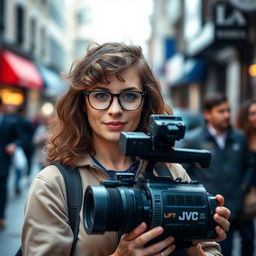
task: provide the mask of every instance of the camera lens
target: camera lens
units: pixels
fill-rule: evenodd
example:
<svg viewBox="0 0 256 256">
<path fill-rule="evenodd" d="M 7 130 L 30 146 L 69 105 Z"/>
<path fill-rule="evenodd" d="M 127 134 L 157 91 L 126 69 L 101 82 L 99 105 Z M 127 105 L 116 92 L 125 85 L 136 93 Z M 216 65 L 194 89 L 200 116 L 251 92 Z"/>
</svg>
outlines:
<svg viewBox="0 0 256 256">
<path fill-rule="evenodd" d="M 87 188 L 85 196 L 84 207 L 84 212 L 83 210 L 84 218 L 84 223 L 85 229 L 88 233 L 92 233 L 92 232 L 96 233 L 103 232 L 100 230 L 108 228 L 107 227 L 107 223 L 108 201 L 108 194 L 105 187 L 98 186 L 94 191 L 91 187 Z"/>
<path fill-rule="evenodd" d="M 139 224 L 143 220 L 147 219 L 147 214 L 145 210 L 149 208 L 149 202 L 145 198 L 143 191 L 138 192 L 138 190 L 130 187 L 122 187 L 112 188 L 100 186 L 88 186 L 88 187 L 85 193 L 84 210 L 84 223 L 85 229 L 88 234 L 104 233 L 106 231 L 116 231 L 127 232 L 131 230 Z"/>
<path fill-rule="evenodd" d="M 91 192 L 89 191 L 87 195 L 86 194 L 87 198 L 87 205 L 88 209 L 89 210 L 85 211 L 85 217 L 87 221 L 85 223 L 87 229 L 91 229 L 90 228 L 93 224 L 95 217 L 95 210 L 93 197 Z"/>
</svg>

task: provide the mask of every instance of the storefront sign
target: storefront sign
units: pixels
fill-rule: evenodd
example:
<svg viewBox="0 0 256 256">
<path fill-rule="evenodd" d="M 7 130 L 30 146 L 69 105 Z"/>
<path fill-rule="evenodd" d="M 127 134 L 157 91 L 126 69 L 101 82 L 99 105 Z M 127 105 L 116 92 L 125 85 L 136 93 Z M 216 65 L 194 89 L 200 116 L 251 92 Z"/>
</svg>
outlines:
<svg viewBox="0 0 256 256">
<path fill-rule="evenodd" d="M 230 3 L 237 8 L 243 11 L 248 12 L 256 11 L 256 0 L 230 0 Z"/>
<path fill-rule="evenodd" d="M 213 9 L 213 16 L 215 27 L 215 40 L 218 41 L 230 41 L 228 40 L 237 41 L 241 41 L 248 40 L 248 18 L 246 14 L 240 10 L 234 8 L 230 5 L 228 5 L 222 2 L 217 2 L 219 3 L 216 3 Z"/>
</svg>

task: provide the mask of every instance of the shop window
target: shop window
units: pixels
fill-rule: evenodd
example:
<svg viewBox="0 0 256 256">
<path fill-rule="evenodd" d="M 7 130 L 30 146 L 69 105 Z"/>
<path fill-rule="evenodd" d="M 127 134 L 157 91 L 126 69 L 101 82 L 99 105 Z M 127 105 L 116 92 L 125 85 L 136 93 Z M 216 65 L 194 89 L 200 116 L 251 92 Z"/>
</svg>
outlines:
<svg viewBox="0 0 256 256">
<path fill-rule="evenodd" d="M 24 10 L 22 6 L 18 5 L 16 11 L 17 13 L 16 18 L 17 16 L 16 21 L 16 36 L 17 42 L 18 44 L 22 44 L 24 39 Z"/>
<path fill-rule="evenodd" d="M 3 104 L 9 104 L 18 106 L 24 103 L 24 94 L 21 90 L 14 88 L 5 88 L 0 90 L 0 95 L 3 102 Z"/>
</svg>

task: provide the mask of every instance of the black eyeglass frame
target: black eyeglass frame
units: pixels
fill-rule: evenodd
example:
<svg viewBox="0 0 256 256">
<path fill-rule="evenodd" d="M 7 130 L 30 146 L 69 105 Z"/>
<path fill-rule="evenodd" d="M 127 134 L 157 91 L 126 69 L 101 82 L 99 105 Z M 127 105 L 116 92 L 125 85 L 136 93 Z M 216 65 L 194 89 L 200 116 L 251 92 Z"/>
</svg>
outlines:
<svg viewBox="0 0 256 256">
<path fill-rule="evenodd" d="M 88 101 L 91 107 L 96 110 L 106 110 L 111 106 L 114 97 L 117 97 L 118 102 L 122 109 L 128 111 L 132 111 L 136 110 L 140 107 L 147 92 L 143 91 L 138 91 L 134 90 L 124 91 L 120 93 L 115 94 L 108 91 L 94 90 L 87 90 L 85 91 L 84 92 L 85 96 L 89 97 L 88 98 Z M 141 101 L 139 105 L 136 109 L 127 109 L 123 107 L 121 102 L 120 98 L 119 98 L 121 94 L 125 93 L 126 92 L 135 92 L 141 94 L 142 98 L 141 97 Z M 111 98 L 111 99 L 108 106 L 106 108 L 100 109 L 93 107 L 90 101 L 90 99 L 89 95 L 94 92 L 102 92 L 110 94 Z"/>
</svg>

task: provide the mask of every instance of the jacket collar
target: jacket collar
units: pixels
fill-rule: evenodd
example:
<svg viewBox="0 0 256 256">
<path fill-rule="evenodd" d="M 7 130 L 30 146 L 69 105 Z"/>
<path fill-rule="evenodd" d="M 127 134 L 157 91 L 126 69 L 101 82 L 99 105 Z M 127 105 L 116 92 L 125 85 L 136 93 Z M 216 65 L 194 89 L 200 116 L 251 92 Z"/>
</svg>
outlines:
<svg viewBox="0 0 256 256">
<path fill-rule="evenodd" d="M 95 163 L 91 157 L 89 153 L 85 153 L 83 158 L 81 158 L 78 162 L 77 166 L 80 167 L 87 167 L 85 166 L 95 167 L 99 168 Z"/>
<path fill-rule="evenodd" d="M 230 126 L 228 129 L 226 139 L 226 141 L 233 141 L 235 137 L 234 133 L 234 129 Z M 206 139 L 212 140 L 213 139 L 214 139 L 212 135 L 210 134 L 206 123 L 203 128 L 203 134 L 205 135 Z"/>
<path fill-rule="evenodd" d="M 77 166 L 78 167 L 87 167 L 87 166 L 95 168 L 102 169 L 100 166 L 95 163 L 89 153 L 85 153 L 83 158 L 78 161 Z M 139 160 L 139 157 L 134 158 L 137 160 Z M 144 162 L 143 160 L 142 162 Z"/>
</svg>

